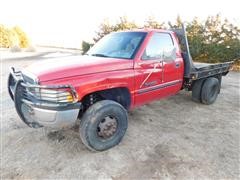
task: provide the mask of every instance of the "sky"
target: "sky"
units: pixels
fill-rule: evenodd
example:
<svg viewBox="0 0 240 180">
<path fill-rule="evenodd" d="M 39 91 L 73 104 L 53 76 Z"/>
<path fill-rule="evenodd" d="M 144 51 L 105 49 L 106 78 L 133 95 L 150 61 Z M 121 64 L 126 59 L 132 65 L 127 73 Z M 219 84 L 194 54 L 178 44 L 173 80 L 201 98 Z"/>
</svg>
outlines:
<svg viewBox="0 0 240 180">
<path fill-rule="evenodd" d="M 223 18 L 227 18 L 236 25 L 240 26 L 240 13 L 239 9 L 240 5 L 240 0 L 230 0 L 226 1 L 222 0 L 166 0 L 163 1 L 159 0 L 87 0 L 33 0 L 0 0 L 0 24 L 3 24 L 9 27 L 17 25 L 21 27 L 27 34 L 31 40 L 32 44 L 70 47 L 81 48 L 81 40 L 91 41 L 101 22 L 105 19 L 109 19 L 110 22 L 115 22 L 121 16 L 127 16 L 130 20 L 135 22 L 140 25 L 150 16 L 154 16 L 158 21 L 173 21 L 179 14 L 183 20 L 188 21 L 197 16 L 201 21 L 210 15 L 215 15 L 219 12 Z"/>
</svg>

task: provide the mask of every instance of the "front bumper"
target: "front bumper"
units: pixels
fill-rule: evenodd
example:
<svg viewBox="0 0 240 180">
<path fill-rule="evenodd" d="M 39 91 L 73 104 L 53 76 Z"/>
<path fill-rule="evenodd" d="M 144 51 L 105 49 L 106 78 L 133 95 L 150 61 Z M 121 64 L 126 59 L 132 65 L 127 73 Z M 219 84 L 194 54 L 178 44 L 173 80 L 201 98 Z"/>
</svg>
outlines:
<svg viewBox="0 0 240 180">
<path fill-rule="evenodd" d="M 70 85 L 50 86 L 44 86 L 28 84 L 29 83 L 25 82 L 21 75 L 21 72 L 16 72 L 13 68 L 9 76 L 8 83 L 8 90 L 10 96 L 14 102 L 16 110 L 21 119 L 30 127 L 36 128 L 44 126 L 49 127 L 62 127 L 71 125 L 75 123 L 78 117 L 79 112 L 81 108 L 81 102 L 61 103 L 51 102 L 42 100 L 34 97 L 28 90 L 30 88 L 39 88 L 37 89 L 46 88 L 69 88 L 73 89 Z M 71 92 L 74 93 L 76 92 Z"/>
</svg>

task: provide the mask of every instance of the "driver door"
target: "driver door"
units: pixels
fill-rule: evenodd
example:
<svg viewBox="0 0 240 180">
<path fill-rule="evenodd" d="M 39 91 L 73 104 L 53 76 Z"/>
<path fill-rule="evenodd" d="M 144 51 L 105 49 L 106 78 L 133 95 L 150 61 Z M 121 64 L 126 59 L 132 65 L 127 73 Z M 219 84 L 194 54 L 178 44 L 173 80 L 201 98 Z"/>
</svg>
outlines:
<svg viewBox="0 0 240 180">
<path fill-rule="evenodd" d="M 176 56 L 176 52 L 175 48 L 174 43 L 170 34 L 163 32 L 155 32 L 150 38 L 145 49 L 141 58 L 135 65 L 135 106 L 141 105 L 154 100 L 159 99 L 168 95 L 170 95 L 176 92 L 175 88 L 172 91 L 171 87 L 175 85 L 175 83 L 179 76 L 174 76 L 174 72 L 176 72 L 175 64 Z M 170 72 L 170 74 L 166 74 Z"/>
</svg>

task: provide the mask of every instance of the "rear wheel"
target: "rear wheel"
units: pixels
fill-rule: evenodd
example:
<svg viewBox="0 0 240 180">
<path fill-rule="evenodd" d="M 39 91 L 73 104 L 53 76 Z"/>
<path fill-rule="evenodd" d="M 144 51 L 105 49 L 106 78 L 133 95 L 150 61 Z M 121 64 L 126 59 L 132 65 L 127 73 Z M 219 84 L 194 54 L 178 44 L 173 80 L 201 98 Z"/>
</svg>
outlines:
<svg viewBox="0 0 240 180">
<path fill-rule="evenodd" d="M 201 100 L 203 104 L 207 104 L 208 105 L 214 103 L 218 95 L 220 90 L 220 86 L 219 81 L 217 78 L 212 77 L 207 79 L 206 78 L 206 82 L 205 80 L 204 83 L 202 87 L 201 96 Z"/>
<path fill-rule="evenodd" d="M 201 96 L 202 86 L 204 82 L 205 79 L 202 79 L 195 81 L 192 87 L 192 100 L 196 102 L 201 102 Z"/>
<path fill-rule="evenodd" d="M 118 144 L 122 139 L 126 131 L 128 124 L 128 120 L 127 111 L 119 104 L 113 101 L 109 100 L 104 100 L 97 102 L 88 108 L 84 114 L 81 120 L 80 125 L 80 136 L 83 142 L 90 150 L 101 151 L 106 150 Z"/>
</svg>

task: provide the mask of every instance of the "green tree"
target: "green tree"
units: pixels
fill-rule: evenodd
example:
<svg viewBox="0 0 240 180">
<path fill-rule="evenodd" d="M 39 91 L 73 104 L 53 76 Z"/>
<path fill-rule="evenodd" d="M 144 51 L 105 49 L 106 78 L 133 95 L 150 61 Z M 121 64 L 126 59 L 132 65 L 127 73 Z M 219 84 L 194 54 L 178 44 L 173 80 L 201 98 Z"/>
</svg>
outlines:
<svg viewBox="0 0 240 180">
<path fill-rule="evenodd" d="M 100 24 L 99 29 L 96 33 L 96 35 L 93 39 L 95 43 L 101 39 L 103 37 L 113 31 L 114 31 L 113 26 L 113 24 L 112 26 L 106 18 L 103 22 L 103 23 Z"/>
<path fill-rule="evenodd" d="M 104 22 L 100 24 L 99 29 L 96 33 L 96 37 L 93 38 L 94 42 L 96 43 L 98 41 L 104 36 L 114 31 L 126 30 L 131 29 L 137 28 L 137 26 L 134 22 L 130 21 L 124 16 L 125 17 L 120 17 L 117 23 L 115 24 L 110 24 L 108 20 L 104 20 Z"/>
<path fill-rule="evenodd" d="M 235 59 L 240 59 L 240 27 L 236 26 L 231 23 L 226 19 L 222 20 L 220 14 L 215 16 L 209 16 L 205 21 L 201 21 L 197 18 L 195 18 L 191 21 L 187 23 L 187 34 L 189 42 L 190 51 L 193 59 L 202 62 L 207 62 L 211 63 L 228 61 Z M 138 28 L 138 27 L 135 23 L 130 21 L 125 17 L 120 17 L 118 21 L 114 24 L 110 24 L 107 20 L 100 24 L 99 29 L 96 33 L 96 35 L 94 38 L 94 42 L 96 42 L 104 36 L 114 31 Z M 153 17 L 148 17 L 144 24 L 144 28 L 148 28 L 165 29 L 165 23 L 159 22 Z M 168 27 L 172 29 L 175 28 L 181 28 L 182 22 L 183 22 L 180 16 L 177 16 L 176 20 L 172 23 L 173 22 L 168 22 Z M 90 48 L 87 44 L 83 44 L 84 48 L 82 50 Z"/>
<path fill-rule="evenodd" d="M 165 25 L 164 27 L 165 23 L 163 22 L 161 23 L 156 20 L 153 16 L 151 16 L 146 19 L 148 20 L 145 20 L 144 28 L 148 28 L 159 29 L 165 29 Z"/>
<path fill-rule="evenodd" d="M 84 54 L 89 50 L 92 45 L 92 44 L 85 41 L 82 41 L 82 54 Z"/>
<path fill-rule="evenodd" d="M 138 26 L 134 23 L 136 22 L 130 21 L 128 20 L 126 16 L 122 16 L 124 17 L 120 17 L 119 22 L 115 25 L 113 25 L 113 30 L 115 31 L 128 30 L 138 28 Z"/>
<path fill-rule="evenodd" d="M 189 42 L 189 46 L 192 58 L 195 60 L 201 60 L 205 58 L 206 58 L 206 56 L 204 48 L 204 27 L 200 22 L 198 18 L 195 18 L 191 21 L 193 22 L 188 23 L 186 27 L 188 40 Z"/>
<path fill-rule="evenodd" d="M 240 29 L 236 26 L 235 26 L 226 19 L 222 22 L 220 15 L 215 15 L 217 16 L 209 16 L 205 22 L 204 26 L 205 28 L 204 36 L 205 36 L 204 40 L 205 46 L 205 52 L 207 56 L 209 62 L 222 62 L 227 61 L 238 58 L 240 57 Z"/>
<path fill-rule="evenodd" d="M 172 29 L 181 28 L 183 22 L 180 16 L 181 15 L 178 15 L 175 22 L 173 23 L 169 21 L 168 22 L 169 27 Z"/>
</svg>

